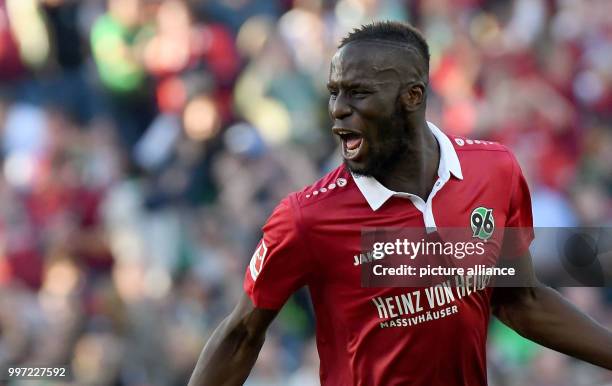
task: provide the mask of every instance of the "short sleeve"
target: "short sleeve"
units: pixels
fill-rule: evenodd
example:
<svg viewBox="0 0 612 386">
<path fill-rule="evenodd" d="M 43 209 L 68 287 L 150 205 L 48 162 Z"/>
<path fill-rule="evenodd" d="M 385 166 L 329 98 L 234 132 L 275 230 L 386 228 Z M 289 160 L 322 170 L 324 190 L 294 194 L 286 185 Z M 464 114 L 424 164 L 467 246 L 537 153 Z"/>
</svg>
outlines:
<svg viewBox="0 0 612 386">
<path fill-rule="evenodd" d="M 513 170 L 512 175 L 510 201 L 505 228 L 503 247 L 503 252 L 506 257 L 518 257 L 526 254 L 534 237 L 532 211 L 530 193 L 526 180 L 516 159 L 512 155 L 512 166 Z"/>
<path fill-rule="evenodd" d="M 263 237 L 259 242 L 246 270 L 244 281 L 244 289 L 251 299 L 256 307 L 271 309 L 280 309 L 291 294 L 301 287 L 306 284 L 312 265 L 300 234 L 296 214 L 293 209 L 291 200 L 288 196 L 277 206 L 263 227 Z"/>
</svg>

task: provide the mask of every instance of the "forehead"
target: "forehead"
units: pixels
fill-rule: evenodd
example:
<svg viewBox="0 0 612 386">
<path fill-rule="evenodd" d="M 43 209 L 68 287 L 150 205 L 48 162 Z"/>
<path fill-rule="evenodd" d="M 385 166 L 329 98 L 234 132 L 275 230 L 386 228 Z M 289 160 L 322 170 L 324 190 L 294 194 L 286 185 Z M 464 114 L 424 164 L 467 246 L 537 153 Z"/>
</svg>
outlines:
<svg viewBox="0 0 612 386">
<path fill-rule="evenodd" d="M 338 50 L 333 57 L 331 61 L 329 78 L 330 82 L 351 81 L 357 80 L 362 81 L 381 81 L 386 82 L 391 81 L 398 82 L 409 73 L 414 72 L 409 69 L 415 67 L 414 62 L 411 58 L 411 55 L 407 55 L 405 50 L 389 44 L 365 41 L 366 42 L 356 42 L 350 43 Z"/>
</svg>

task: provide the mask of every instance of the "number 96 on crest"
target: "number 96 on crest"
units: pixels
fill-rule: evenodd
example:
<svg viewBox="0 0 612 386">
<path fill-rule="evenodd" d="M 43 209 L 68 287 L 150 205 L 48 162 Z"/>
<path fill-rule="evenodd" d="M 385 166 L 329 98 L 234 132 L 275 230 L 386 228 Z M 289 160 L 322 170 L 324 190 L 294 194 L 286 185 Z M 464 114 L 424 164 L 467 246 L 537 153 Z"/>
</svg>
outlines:
<svg viewBox="0 0 612 386">
<path fill-rule="evenodd" d="M 493 209 L 482 207 L 476 207 L 472 212 L 470 216 L 470 222 L 473 233 L 473 237 L 479 238 L 486 241 L 492 236 L 494 229 L 494 224 Z"/>
</svg>

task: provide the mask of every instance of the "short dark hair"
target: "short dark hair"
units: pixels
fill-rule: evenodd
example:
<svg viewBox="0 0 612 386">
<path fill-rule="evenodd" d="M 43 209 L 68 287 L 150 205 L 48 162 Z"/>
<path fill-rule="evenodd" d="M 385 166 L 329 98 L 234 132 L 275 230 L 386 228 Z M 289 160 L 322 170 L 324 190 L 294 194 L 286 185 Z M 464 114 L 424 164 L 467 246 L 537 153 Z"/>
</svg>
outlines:
<svg viewBox="0 0 612 386">
<path fill-rule="evenodd" d="M 430 58 L 429 47 L 421 32 L 411 25 L 407 23 L 392 21 L 380 21 L 363 25 L 359 28 L 356 28 L 345 37 L 342 40 L 338 48 L 340 48 L 352 42 L 361 41 L 376 40 L 404 44 L 415 48 L 423 61 L 426 71 L 429 72 L 429 62 Z"/>
</svg>

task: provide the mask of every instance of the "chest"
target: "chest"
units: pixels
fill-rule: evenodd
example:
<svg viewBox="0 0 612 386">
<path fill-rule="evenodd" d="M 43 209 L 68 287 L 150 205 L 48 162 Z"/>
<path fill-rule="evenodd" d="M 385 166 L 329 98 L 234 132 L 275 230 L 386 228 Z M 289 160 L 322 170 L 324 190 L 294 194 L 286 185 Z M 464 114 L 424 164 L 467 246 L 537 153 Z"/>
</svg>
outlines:
<svg viewBox="0 0 612 386">
<path fill-rule="evenodd" d="M 419 329 L 432 323 L 440 326 L 449 323 L 470 325 L 488 318 L 490 293 L 486 287 L 488 283 L 468 275 L 459 282 L 445 283 L 439 282 L 418 286 L 416 282 L 406 281 L 406 275 L 386 276 L 376 283 L 366 282 L 376 265 L 382 265 L 391 252 L 403 251 L 406 264 L 418 268 L 432 266 L 454 266 L 473 267 L 479 264 L 494 265 L 499 255 L 503 241 L 503 229 L 508 217 L 508 198 L 507 188 L 476 183 L 468 184 L 449 182 L 431 201 L 430 209 L 436 225 L 435 238 L 426 230 L 426 213 L 406 198 L 392 197 L 375 212 L 365 203 L 348 202 L 335 208 L 335 216 L 329 216 L 312 228 L 309 240 L 316 251 L 319 269 L 317 282 L 314 286 L 313 298 L 318 308 L 335 309 L 338 313 L 335 319 L 347 326 L 369 326 L 374 330 L 398 327 Z M 473 243 L 472 252 L 480 247 L 484 252 L 477 260 L 463 255 L 459 264 L 441 262 L 439 253 L 425 253 L 424 247 L 427 242 L 441 243 L 446 246 L 453 245 L 455 255 L 459 247 L 466 253 L 465 243 Z M 390 248 L 372 248 L 375 242 L 383 243 Z"/>
</svg>

